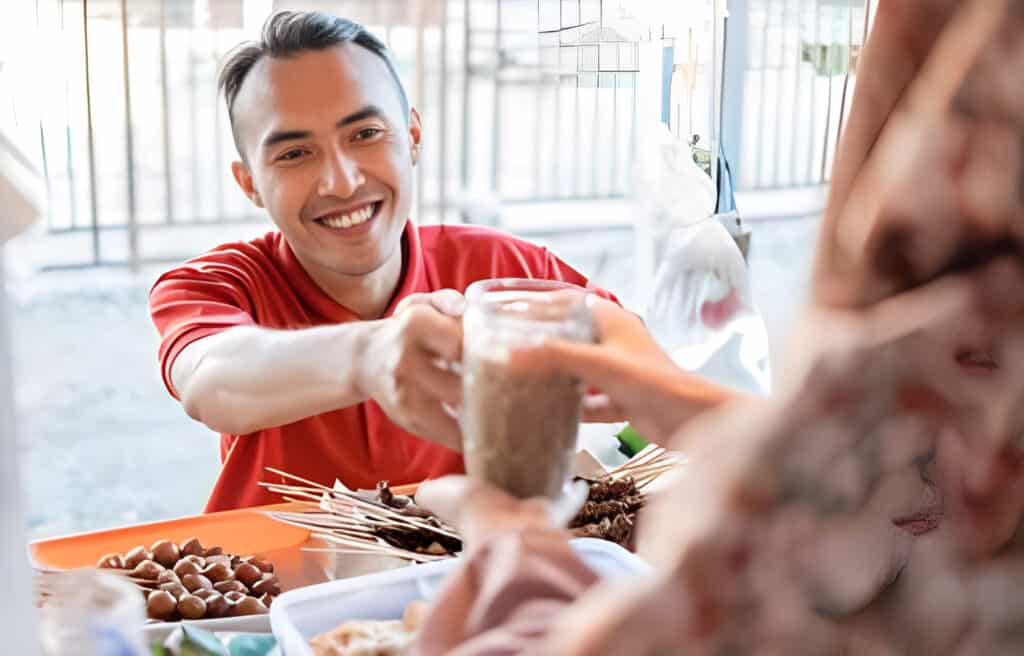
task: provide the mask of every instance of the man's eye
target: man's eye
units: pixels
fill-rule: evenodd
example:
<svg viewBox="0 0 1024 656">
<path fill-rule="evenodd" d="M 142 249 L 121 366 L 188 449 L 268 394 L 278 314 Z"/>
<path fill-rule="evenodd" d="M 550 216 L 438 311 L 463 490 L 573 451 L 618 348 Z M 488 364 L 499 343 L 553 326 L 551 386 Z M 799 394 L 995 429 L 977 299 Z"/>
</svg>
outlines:
<svg viewBox="0 0 1024 656">
<path fill-rule="evenodd" d="M 304 155 L 304 151 L 300 149 L 293 149 L 288 151 L 287 151 L 278 157 L 278 161 L 291 161 L 299 158 Z"/>
<path fill-rule="evenodd" d="M 365 128 L 358 131 L 354 136 L 354 140 L 366 140 L 371 139 L 379 134 L 381 134 L 383 130 L 376 128 Z"/>
</svg>

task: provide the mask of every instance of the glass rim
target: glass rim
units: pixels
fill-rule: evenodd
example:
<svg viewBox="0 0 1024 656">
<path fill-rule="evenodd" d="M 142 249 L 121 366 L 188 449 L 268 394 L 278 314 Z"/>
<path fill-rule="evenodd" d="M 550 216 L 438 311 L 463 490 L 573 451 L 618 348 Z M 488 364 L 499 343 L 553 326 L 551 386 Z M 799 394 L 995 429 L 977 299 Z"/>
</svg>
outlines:
<svg viewBox="0 0 1024 656">
<path fill-rule="evenodd" d="M 486 294 L 503 291 L 516 292 L 576 291 L 580 293 L 581 298 L 585 298 L 588 294 L 592 293 L 590 289 L 569 282 L 556 280 L 523 278 L 496 278 L 476 281 L 472 283 L 467 287 L 465 295 L 467 302 L 479 302 Z"/>
</svg>

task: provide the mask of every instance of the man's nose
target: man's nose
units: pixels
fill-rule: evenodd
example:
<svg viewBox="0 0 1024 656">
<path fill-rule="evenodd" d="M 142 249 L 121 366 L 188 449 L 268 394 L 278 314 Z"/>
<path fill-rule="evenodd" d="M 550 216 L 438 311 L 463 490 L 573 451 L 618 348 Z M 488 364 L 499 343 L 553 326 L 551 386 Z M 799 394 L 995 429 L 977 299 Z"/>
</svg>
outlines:
<svg viewBox="0 0 1024 656">
<path fill-rule="evenodd" d="M 332 153 L 325 158 L 321 174 L 319 193 L 323 196 L 336 196 L 342 198 L 347 198 L 354 194 L 357 189 L 365 183 L 365 178 L 362 174 L 357 162 L 343 151 L 338 150 Z"/>
</svg>

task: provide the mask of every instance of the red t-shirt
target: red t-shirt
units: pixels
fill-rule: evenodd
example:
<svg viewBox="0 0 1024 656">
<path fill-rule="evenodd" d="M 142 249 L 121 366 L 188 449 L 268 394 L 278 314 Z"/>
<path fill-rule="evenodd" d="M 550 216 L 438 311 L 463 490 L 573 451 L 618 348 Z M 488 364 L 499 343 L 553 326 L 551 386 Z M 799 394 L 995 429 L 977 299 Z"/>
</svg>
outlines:
<svg viewBox="0 0 1024 656">
<path fill-rule="evenodd" d="M 243 436 L 223 434 L 221 440 L 222 468 L 205 509 L 210 512 L 271 503 L 281 500 L 257 485 L 259 480 L 272 480 L 265 470 L 268 465 L 329 486 L 337 478 L 351 488 L 371 488 L 381 479 L 397 486 L 464 471 L 461 454 L 402 431 L 373 400 Z M 306 273 L 280 232 L 274 231 L 254 241 L 225 244 L 159 277 L 150 294 L 150 312 L 161 337 L 159 356 L 164 382 L 173 395 L 170 374 L 174 359 L 189 343 L 241 324 L 278 329 L 292 329 L 360 320 L 356 315 L 323 292 Z M 501 277 L 516 277 L 561 280 L 585 287 L 588 280 L 546 249 L 488 228 L 464 226 L 415 226 L 410 220 L 403 235 L 406 257 L 398 290 L 384 315 L 389 317 L 400 300 L 411 294 L 449 288 L 464 292 L 473 281 Z"/>
</svg>

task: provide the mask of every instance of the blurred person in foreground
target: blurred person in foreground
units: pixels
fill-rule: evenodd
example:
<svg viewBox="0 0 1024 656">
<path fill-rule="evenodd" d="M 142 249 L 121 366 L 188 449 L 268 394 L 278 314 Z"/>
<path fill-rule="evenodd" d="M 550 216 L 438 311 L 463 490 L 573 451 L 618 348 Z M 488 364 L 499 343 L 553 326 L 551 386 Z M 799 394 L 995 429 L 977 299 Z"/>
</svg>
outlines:
<svg viewBox="0 0 1024 656">
<path fill-rule="evenodd" d="M 1024 242 L 1024 83 L 1024 2 L 999 0 L 883 0 L 862 60 L 850 123 L 845 130 L 818 250 L 812 301 L 796 333 L 782 390 L 773 400 L 736 402 L 696 418 L 671 443 L 690 457 L 677 479 L 642 512 L 638 550 L 654 567 L 652 575 L 626 583 L 603 584 L 575 557 L 543 502 L 514 500 L 464 479 L 450 478 L 423 486 L 418 497 L 463 530 L 470 556 L 432 604 L 417 649 L 417 654 L 836 654 L 1006 654 L 1024 651 L 1024 609 L 1015 601 L 1024 577 L 1020 530 L 1024 499 Z M 606 303 L 593 304 L 601 343 L 592 347 L 553 342 L 515 357 L 538 358 L 599 388 L 633 420 L 665 435 L 673 432 L 676 382 L 639 322 Z"/>
</svg>

